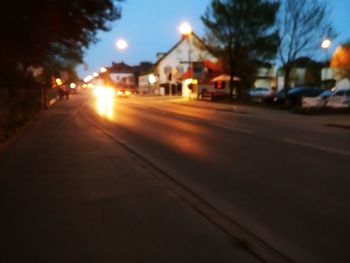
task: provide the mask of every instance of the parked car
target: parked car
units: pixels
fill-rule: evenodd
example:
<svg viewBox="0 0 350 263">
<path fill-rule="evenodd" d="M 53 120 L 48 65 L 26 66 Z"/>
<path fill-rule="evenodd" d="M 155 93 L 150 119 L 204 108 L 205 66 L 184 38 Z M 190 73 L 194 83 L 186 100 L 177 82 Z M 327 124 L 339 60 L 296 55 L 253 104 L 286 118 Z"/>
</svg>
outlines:
<svg viewBox="0 0 350 263">
<path fill-rule="evenodd" d="M 208 91 L 205 89 L 203 89 L 199 95 L 198 98 L 200 100 L 214 101 L 227 99 L 228 98 L 228 94 L 226 92 L 222 91 Z"/>
<path fill-rule="evenodd" d="M 285 94 L 284 90 L 279 91 L 273 101 L 277 104 L 285 104 L 292 107 L 296 107 L 301 106 L 302 100 L 302 98 L 307 97 L 315 97 L 319 95 L 322 91 L 321 89 L 313 87 L 301 86 L 303 87 L 296 87 L 292 88 L 287 92 L 287 96 L 285 96 Z"/>
<path fill-rule="evenodd" d="M 270 98 L 270 97 L 274 96 L 275 92 L 271 89 L 264 87 L 258 87 L 254 88 L 251 88 L 248 92 L 250 97 L 252 101 L 256 101 L 263 102 L 266 98 Z"/>
<path fill-rule="evenodd" d="M 327 101 L 326 106 L 332 108 L 350 108 L 350 89 L 337 89 L 332 95 L 328 97 Z"/>
<path fill-rule="evenodd" d="M 332 90 L 323 90 L 318 96 L 314 97 L 303 97 L 302 100 L 302 108 L 309 109 L 314 108 L 316 109 L 325 108 L 327 103 L 327 99 L 333 94 Z"/>
</svg>

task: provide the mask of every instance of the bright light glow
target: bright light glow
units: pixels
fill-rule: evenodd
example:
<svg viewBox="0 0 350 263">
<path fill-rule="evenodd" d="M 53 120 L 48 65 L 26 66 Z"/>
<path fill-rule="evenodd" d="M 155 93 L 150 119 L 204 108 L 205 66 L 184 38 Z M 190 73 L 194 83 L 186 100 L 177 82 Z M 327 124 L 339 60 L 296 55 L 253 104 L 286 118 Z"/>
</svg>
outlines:
<svg viewBox="0 0 350 263">
<path fill-rule="evenodd" d="M 94 77 L 90 75 L 84 78 L 84 82 L 88 82 L 92 80 L 93 78 Z"/>
<path fill-rule="evenodd" d="M 113 98 L 115 96 L 115 92 L 113 88 L 107 87 L 96 87 L 93 92 L 95 96 L 99 99 Z"/>
<path fill-rule="evenodd" d="M 108 70 L 104 67 L 101 67 L 100 70 L 101 73 L 104 73 Z"/>
<path fill-rule="evenodd" d="M 60 78 L 56 78 L 56 80 L 55 80 L 57 85 L 59 86 L 62 85 L 62 80 Z"/>
<path fill-rule="evenodd" d="M 192 92 L 190 88 L 189 89 L 189 85 L 193 83 L 193 79 L 191 78 L 189 79 L 184 80 L 183 85 L 183 97 L 188 98 L 190 98 L 192 96 Z"/>
<path fill-rule="evenodd" d="M 148 80 L 151 85 L 152 85 L 156 82 L 156 78 L 154 74 L 150 74 Z"/>
<path fill-rule="evenodd" d="M 97 98 L 97 110 L 98 114 L 109 119 L 112 119 L 113 117 L 114 109 L 113 111 L 114 106 L 114 103 L 113 98 Z"/>
<path fill-rule="evenodd" d="M 113 97 L 115 96 L 115 92 L 113 88 L 101 86 L 102 87 L 96 87 L 93 92 L 97 99 L 96 109 L 98 113 L 99 114 L 104 117 L 106 117 L 110 120 L 113 116 L 114 110 L 113 111 L 114 105 L 114 101 Z"/>
<path fill-rule="evenodd" d="M 128 96 L 130 96 L 132 94 L 131 91 L 127 90 L 126 92 L 125 90 L 125 95 Z"/>
<path fill-rule="evenodd" d="M 119 39 L 118 41 L 117 39 L 116 45 L 118 49 L 123 50 L 127 48 L 128 47 L 128 43 L 123 39 Z"/>
<path fill-rule="evenodd" d="M 192 32 L 192 28 L 190 24 L 186 22 L 185 22 L 181 23 L 181 24 L 179 28 L 179 32 L 183 35 L 190 35 Z"/>
<path fill-rule="evenodd" d="M 118 89 L 117 94 L 118 96 L 122 96 L 123 94 L 123 92 L 119 90 Z"/>
<path fill-rule="evenodd" d="M 75 87 L 76 89 L 76 84 L 74 83 L 70 83 L 70 88 L 74 89 Z"/>
<path fill-rule="evenodd" d="M 194 79 L 186 79 L 185 81 L 184 79 L 184 84 L 187 85 L 188 85 L 192 84 L 193 80 Z"/>
<path fill-rule="evenodd" d="M 85 82 L 82 86 L 84 88 L 88 88 L 88 86 Z"/>
<path fill-rule="evenodd" d="M 193 85 L 197 85 L 198 84 L 198 80 L 197 79 L 193 79 L 192 82 Z"/>
<path fill-rule="evenodd" d="M 327 39 L 326 39 L 322 41 L 321 47 L 324 49 L 329 49 L 329 48 L 331 45 L 331 40 Z"/>
<path fill-rule="evenodd" d="M 93 75 L 94 77 L 98 77 L 100 75 L 96 72 L 94 72 Z"/>
</svg>

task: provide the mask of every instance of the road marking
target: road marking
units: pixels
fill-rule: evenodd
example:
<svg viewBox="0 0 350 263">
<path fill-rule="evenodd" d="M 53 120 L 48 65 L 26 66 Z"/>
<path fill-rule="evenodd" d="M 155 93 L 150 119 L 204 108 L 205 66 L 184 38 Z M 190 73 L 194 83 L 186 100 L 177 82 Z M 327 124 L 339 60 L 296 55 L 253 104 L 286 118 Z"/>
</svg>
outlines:
<svg viewBox="0 0 350 263">
<path fill-rule="evenodd" d="M 234 127 L 223 124 L 215 123 L 211 124 L 216 127 L 217 127 L 233 131 L 238 132 L 239 132 L 247 134 L 252 134 L 255 133 L 251 130 L 248 130 Z"/>
<path fill-rule="evenodd" d="M 283 139 L 283 141 L 288 143 L 293 144 L 310 148 L 319 150 L 336 154 L 341 155 L 347 156 L 350 157 L 350 152 L 339 150 L 327 147 L 315 145 L 313 144 L 303 142 L 290 139 Z"/>
</svg>

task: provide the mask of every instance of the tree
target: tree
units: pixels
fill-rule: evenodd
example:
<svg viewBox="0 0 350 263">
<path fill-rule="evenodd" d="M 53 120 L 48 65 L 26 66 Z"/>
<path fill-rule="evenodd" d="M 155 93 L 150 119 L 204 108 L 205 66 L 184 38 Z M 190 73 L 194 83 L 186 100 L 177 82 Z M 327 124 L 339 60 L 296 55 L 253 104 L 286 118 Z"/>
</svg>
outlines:
<svg viewBox="0 0 350 263">
<path fill-rule="evenodd" d="M 42 66 L 49 64 L 49 60 L 60 61 L 66 60 L 79 62 L 82 60 L 83 50 L 88 47 L 90 43 L 96 42 L 96 34 L 98 30 L 108 31 L 108 23 L 116 19 L 120 18 L 120 8 L 115 3 L 121 0 L 102 0 L 98 1 L 94 0 L 37 0 L 35 1 L 15 0 L 7 2 L 0 12 L 0 31 L 2 32 L 0 42 L 0 55 L 2 59 L 0 62 L 0 70 L 5 73 L 0 78 L 0 84 L 8 86 L 12 85 L 16 78 L 6 76 L 20 75 L 25 75 L 26 71 L 29 66 Z"/>
<path fill-rule="evenodd" d="M 331 67 L 335 69 L 337 73 L 340 76 L 344 78 L 349 78 L 350 80 L 350 41 L 347 42 L 337 48 L 331 60 Z"/>
<path fill-rule="evenodd" d="M 211 52 L 221 60 L 225 71 L 230 74 L 230 94 L 231 100 L 235 83 L 233 78 L 238 76 L 241 80 L 245 81 L 255 75 L 256 69 L 256 61 L 267 61 L 271 59 L 275 56 L 279 42 L 278 33 L 274 28 L 277 13 L 279 6 L 278 1 L 248 0 L 213 0 L 201 18 L 207 30 L 206 39 L 207 44 Z M 238 87 L 236 96 L 241 97 L 241 91 Z"/>
<path fill-rule="evenodd" d="M 279 18 L 279 25 L 280 39 L 279 56 L 283 66 L 285 92 L 286 94 L 290 86 L 290 74 L 298 58 L 302 57 L 311 56 L 315 50 L 319 50 L 322 40 L 326 37 L 334 37 L 335 35 L 332 25 L 328 20 L 328 16 L 330 12 L 328 4 L 322 0 L 283 0 L 282 3 Z"/>
</svg>

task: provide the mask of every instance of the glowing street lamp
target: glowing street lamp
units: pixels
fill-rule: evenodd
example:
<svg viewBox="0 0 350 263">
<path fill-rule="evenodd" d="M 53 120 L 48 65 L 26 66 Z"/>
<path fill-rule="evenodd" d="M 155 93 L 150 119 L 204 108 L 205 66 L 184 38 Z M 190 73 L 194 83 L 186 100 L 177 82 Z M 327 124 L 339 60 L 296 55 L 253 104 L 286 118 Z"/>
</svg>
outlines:
<svg viewBox="0 0 350 263">
<path fill-rule="evenodd" d="M 148 78 L 149 83 L 152 85 L 156 83 L 156 78 L 154 74 L 150 74 Z"/>
<path fill-rule="evenodd" d="M 56 78 L 55 80 L 57 85 L 59 86 L 63 84 L 62 80 L 60 78 Z"/>
<path fill-rule="evenodd" d="M 330 48 L 331 44 L 331 40 L 330 39 L 326 39 L 322 41 L 321 47 L 326 50 L 328 50 Z"/>
<path fill-rule="evenodd" d="M 127 48 L 128 47 L 128 43 L 123 39 L 118 39 L 116 42 L 116 46 L 119 50 L 123 50 Z"/>
<path fill-rule="evenodd" d="M 179 29 L 180 34 L 181 32 L 182 37 L 184 37 L 187 39 L 188 43 L 188 61 L 189 79 L 192 79 L 192 69 L 191 52 L 191 42 L 192 28 L 190 24 L 186 22 L 184 22 L 180 24 Z"/>
<path fill-rule="evenodd" d="M 321 46 L 325 51 L 325 76 L 324 80 L 326 80 L 328 77 L 328 51 L 331 45 L 331 40 L 327 38 L 322 41 Z"/>
<path fill-rule="evenodd" d="M 84 82 L 86 82 L 86 83 L 92 80 L 93 78 L 93 76 L 92 75 L 88 75 L 88 76 L 84 78 Z"/>
<path fill-rule="evenodd" d="M 101 67 L 100 70 L 101 73 L 104 73 L 108 70 L 104 67 Z"/>
<path fill-rule="evenodd" d="M 92 75 L 94 76 L 92 77 L 98 77 L 100 75 L 96 72 L 95 71 Z"/>
<path fill-rule="evenodd" d="M 181 23 L 181 24 L 179 28 L 179 33 L 180 31 L 181 35 L 185 36 L 189 36 L 192 32 L 192 28 L 190 24 L 186 22 L 185 22 Z"/>
</svg>

